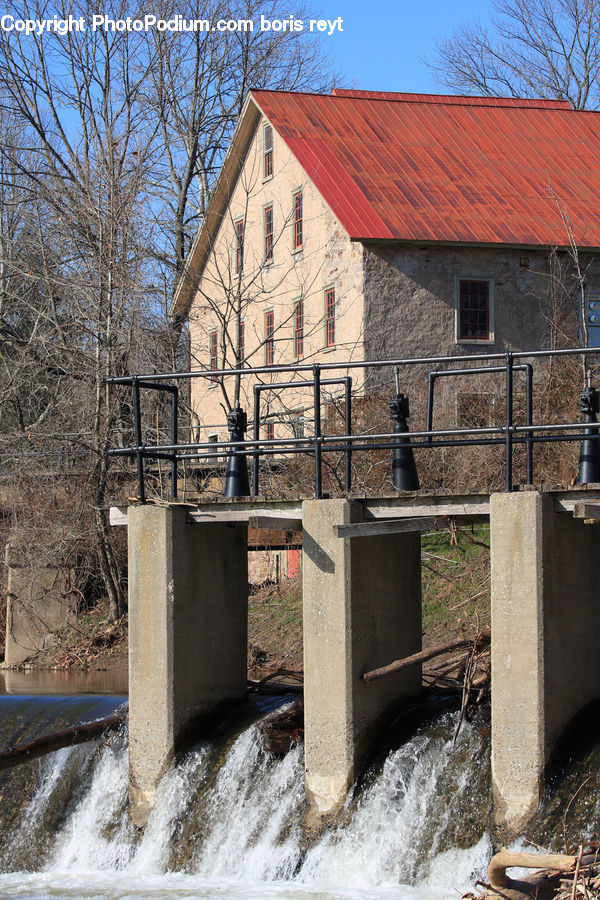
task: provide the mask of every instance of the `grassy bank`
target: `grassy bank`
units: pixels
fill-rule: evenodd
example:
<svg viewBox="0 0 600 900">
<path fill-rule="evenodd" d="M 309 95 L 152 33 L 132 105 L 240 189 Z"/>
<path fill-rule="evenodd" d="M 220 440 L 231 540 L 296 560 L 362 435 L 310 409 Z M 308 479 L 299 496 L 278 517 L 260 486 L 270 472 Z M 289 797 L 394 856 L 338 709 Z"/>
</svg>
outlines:
<svg viewBox="0 0 600 900">
<path fill-rule="evenodd" d="M 424 647 L 435 645 L 464 634 L 468 636 L 489 624 L 490 595 L 489 558 L 489 525 L 477 526 L 426 534 L 422 538 L 423 629 Z M 261 665 L 297 668 L 302 666 L 302 586 L 300 578 L 256 589 L 250 597 L 249 619 L 250 662 Z"/>
</svg>

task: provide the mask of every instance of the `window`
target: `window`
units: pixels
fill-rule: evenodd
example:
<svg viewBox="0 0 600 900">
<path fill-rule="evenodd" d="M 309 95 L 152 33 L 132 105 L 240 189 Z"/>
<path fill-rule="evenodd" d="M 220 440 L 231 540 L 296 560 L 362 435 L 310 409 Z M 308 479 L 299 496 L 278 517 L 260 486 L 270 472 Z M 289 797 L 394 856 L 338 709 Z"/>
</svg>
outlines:
<svg viewBox="0 0 600 900">
<path fill-rule="evenodd" d="M 243 269 L 244 243 L 244 220 L 240 220 L 235 223 L 236 247 L 236 273 L 241 273 Z"/>
<path fill-rule="evenodd" d="M 239 326 L 238 344 L 238 348 L 239 366 L 241 367 L 244 361 L 245 357 L 245 323 L 242 321 L 240 321 Z"/>
<path fill-rule="evenodd" d="M 210 370 L 218 369 L 218 332 L 215 330 L 210 332 L 209 337 L 209 343 L 210 353 L 209 366 Z M 218 380 L 217 376 L 210 376 L 210 380 L 214 382 Z"/>
<path fill-rule="evenodd" d="M 265 423 L 265 440 L 274 440 L 275 437 L 274 432 L 274 423 Z M 273 456 L 272 450 L 264 455 L 271 457 Z"/>
<path fill-rule="evenodd" d="M 331 347 L 335 345 L 336 338 L 335 331 L 335 316 L 336 312 L 335 293 L 335 288 L 327 288 L 325 291 L 325 332 L 326 346 Z"/>
<path fill-rule="evenodd" d="M 303 438 L 305 435 L 305 421 L 304 410 L 299 410 L 301 411 L 296 412 L 293 418 L 292 423 L 293 433 L 295 438 Z"/>
<path fill-rule="evenodd" d="M 295 303 L 294 308 L 293 321 L 294 319 L 294 356 L 297 358 L 302 357 L 304 353 L 304 304 L 302 298 Z"/>
<path fill-rule="evenodd" d="M 264 225 L 265 247 L 265 261 L 268 262 L 273 260 L 273 205 L 268 205 L 264 211 Z"/>
<path fill-rule="evenodd" d="M 467 278 L 469 279 L 458 279 L 457 300 L 457 341 L 493 341 L 493 282 L 489 279 Z"/>
<path fill-rule="evenodd" d="M 265 313 L 265 365 L 270 366 L 274 364 L 274 311 L 270 310 Z"/>
<path fill-rule="evenodd" d="M 294 231 L 293 238 L 293 249 L 296 250 L 302 248 L 303 242 L 303 196 L 302 191 L 298 191 L 293 194 L 293 227 Z"/>
<path fill-rule="evenodd" d="M 219 442 L 219 433 L 211 433 L 207 435 L 208 443 L 215 444 Z M 224 458 L 218 455 L 217 456 L 218 451 L 209 451 L 215 455 L 213 458 L 216 460 Z"/>
<path fill-rule="evenodd" d="M 273 136 L 272 125 L 266 124 L 263 129 L 264 151 L 264 169 L 263 176 L 265 179 L 270 178 L 273 174 Z"/>
</svg>

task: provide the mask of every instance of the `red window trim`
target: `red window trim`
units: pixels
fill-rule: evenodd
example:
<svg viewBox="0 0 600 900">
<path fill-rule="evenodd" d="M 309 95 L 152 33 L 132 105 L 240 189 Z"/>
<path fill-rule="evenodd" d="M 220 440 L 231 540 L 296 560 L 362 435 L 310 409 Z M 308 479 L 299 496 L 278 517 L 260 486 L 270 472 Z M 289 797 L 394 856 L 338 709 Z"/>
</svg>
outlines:
<svg viewBox="0 0 600 900">
<path fill-rule="evenodd" d="M 325 289 L 325 319 L 326 341 L 326 347 L 330 347 L 335 346 L 336 341 L 335 328 L 336 323 L 335 319 L 336 309 L 336 304 L 335 287 Z"/>
<path fill-rule="evenodd" d="M 265 365 L 270 366 L 274 364 L 274 310 L 269 310 L 265 312 Z"/>
<path fill-rule="evenodd" d="M 297 359 L 304 355 L 304 302 L 302 298 L 294 304 L 294 354 Z"/>
<path fill-rule="evenodd" d="M 274 427 L 274 422 L 265 423 L 265 440 L 275 440 Z M 273 452 L 274 451 L 270 450 L 266 452 L 265 456 L 269 457 L 273 457 Z"/>
<path fill-rule="evenodd" d="M 218 369 L 218 330 L 214 330 L 209 333 L 209 364 L 210 370 Z M 214 382 L 218 381 L 217 375 L 210 375 L 210 381 Z"/>
<path fill-rule="evenodd" d="M 239 326 L 238 353 L 240 365 L 244 362 L 245 354 L 245 323 L 242 321 L 240 321 Z"/>
<path fill-rule="evenodd" d="M 242 272 L 243 268 L 244 246 L 244 220 L 242 219 L 235 222 L 236 241 L 236 273 Z"/>
<path fill-rule="evenodd" d="M 265 247 L 265 261 L 269 262 L 273 260 L 273 205 L 271 204 L 264 208 L 264 225 Z"/>
<path fill-rule="evenodd" d="M 293 193 L 293 214 L 294 236 L 294 249 L 298 249 L 302 247 L 303 243 L 303 193 L 301 190 Z"/>
</svg>

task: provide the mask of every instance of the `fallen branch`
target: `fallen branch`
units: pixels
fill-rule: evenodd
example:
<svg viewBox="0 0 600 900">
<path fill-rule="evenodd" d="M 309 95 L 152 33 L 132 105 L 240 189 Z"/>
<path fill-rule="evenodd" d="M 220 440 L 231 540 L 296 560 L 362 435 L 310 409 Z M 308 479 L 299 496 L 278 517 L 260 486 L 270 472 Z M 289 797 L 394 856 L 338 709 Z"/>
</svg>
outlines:
<svg viewBox="0 0 600 900">
<path fill-rule="evenodd" d="M 118 714 L 89 723 L 85 723 L 55 732 L 32 741 L 20 744 L 0 752 L 0 772 L 65 747 L 72 746 L 94 740 L 101 736 L 104 732 L 117 730 L 126 720 L 125 714 Z"/>
<path fill-rule="evenodd" d="M 490 642 L 490 629 L 484 629 L 474 638 L 465 638 L 424 650 L 418 652 L 401 660 L 397 660 L 385 666 L 364 673 L 361 677 L 366 683 L 385 676 L 408 668 L 449 652 L 466 647 L 472 647 L 476 651 L 480 650 Z"/>
<path fill-rule="evenodd" d="M 488 877 L 491 888 L 498 892 L 508 889 L 512 889 L 510 896 L 515 897 L 528 896 L 522 889 L 525 883 L 512 880 L 506 873 L 507 868 L 514 867 L 542 869 L 570 873 L 574 871 L 577 861 L 577 857 L 560 854 L 538 854 L 516 851 L 512 851 L 502 848 L 491 860 L 488 869 Z"/>
</svg>

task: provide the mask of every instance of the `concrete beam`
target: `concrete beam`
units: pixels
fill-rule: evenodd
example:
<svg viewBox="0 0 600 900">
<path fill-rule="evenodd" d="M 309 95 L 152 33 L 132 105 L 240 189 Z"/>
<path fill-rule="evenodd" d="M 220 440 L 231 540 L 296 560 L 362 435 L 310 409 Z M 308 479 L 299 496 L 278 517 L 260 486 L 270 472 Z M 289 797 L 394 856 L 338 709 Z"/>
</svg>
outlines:
<svg viewBox="0 0 600 900">
<path fill-rule="evenodd" d="M 343 500 L 311 500 L 303 503 L 304 668 L 306 793 L 314 815 L 320 816 L 333 811 L 343 802 L 360 769 L 377 729 L 388 711 L 401 700 L 418 695 L 421 689 L 421 666 L 417 666 L 369 685 L 362 680 L 360 673 L 421 650 L 421 602 L 420 535 L 415 533 L 340 539 L 333 533 L 336 525 L 349 525 L 362 519 L 362 503 Z"/>
<path fill-rule="evenodd" d="M 173 756 L 195 723 L 226 701 L 244 698 L 247 685 L 247 526 L 239 524 L 197 525 L 188 521 L 186 508 L 145 505 L 128 508 L 129 570 L 129 727 L 130 809 L 134 823 L 143 827 L 153 806 L 156 785 Z"/>
<path fill-rule="evenodd" d="M 544 786 L 544 772 L 556 741 L 575 714 L 600 694 L 600 620 L 597 614 L 600 591 L 596 565 L 600 554 L 600 530 L 586 526 L 583 521 L 555 512 L 553 496 L 535 491 L 491 495 L 492 782 L 495 823 L 504 832 L 519 832 L 537 809 Z"/>
</svg>

